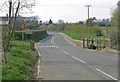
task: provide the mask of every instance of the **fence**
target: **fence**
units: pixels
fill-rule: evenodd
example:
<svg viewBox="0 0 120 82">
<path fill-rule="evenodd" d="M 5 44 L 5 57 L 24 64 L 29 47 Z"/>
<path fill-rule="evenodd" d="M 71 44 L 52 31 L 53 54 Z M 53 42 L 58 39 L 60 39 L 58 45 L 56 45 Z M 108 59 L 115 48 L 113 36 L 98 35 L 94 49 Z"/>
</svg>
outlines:
<svg viewBox="0 0 120 82">
<path fill-rule="evenodd" d="M 94 49 L 100 50 L 106 47 L 111 47 L 110 39 L 102 38 L 84 38 L 83 41 L 83 48 Z"/>
</svg>

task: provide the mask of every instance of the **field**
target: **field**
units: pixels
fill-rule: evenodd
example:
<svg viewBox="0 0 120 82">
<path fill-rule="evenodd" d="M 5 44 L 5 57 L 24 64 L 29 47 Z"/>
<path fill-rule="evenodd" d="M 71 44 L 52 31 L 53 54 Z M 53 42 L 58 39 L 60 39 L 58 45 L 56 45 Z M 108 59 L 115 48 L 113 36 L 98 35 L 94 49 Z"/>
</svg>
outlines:
<svg viewBox="0 0 120 82">
<path fill-rule="evenodd" d="M 84 25 L 76 24 L 66 24 L 64 25 L 58 25 L 54 26 L 54 25 L 48 28 L 48 31 L 62 32 L 70 36 L 75 39 L 82 40 L 84 38 L 92 37 L 95 38 L 108 38 L 107 33 L 108 32 L 113 29 L 111 28 L 113 27 L 103 27 L 95 26 L 89 27 L 89 28 Z"/>
</svg>

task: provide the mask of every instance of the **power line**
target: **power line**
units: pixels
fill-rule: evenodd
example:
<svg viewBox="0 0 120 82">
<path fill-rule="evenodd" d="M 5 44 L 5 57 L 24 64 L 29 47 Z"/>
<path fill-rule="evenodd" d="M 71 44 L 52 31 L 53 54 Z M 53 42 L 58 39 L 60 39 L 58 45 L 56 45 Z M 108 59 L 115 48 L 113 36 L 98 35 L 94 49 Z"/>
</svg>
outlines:
<svg viewBox="0 0 120 82">
<path fill-rule="evenodd" d="M 40 6 L 83 6 L 85 5 L 75 4 L 57 4 L 59 5 L 53 4 L 47 4 L 49 5 L 44 4 L 42 5 L 37 5 Z"/>
<path fill-rule="evenodd" d="M 36 6 L 83 6 L 84 8 L 84 5 L 78 4 L 57 4 L 59 5 L 53 4 L 41 4 Z M 92 5 L 92 7 L 103 8 L 110 8 L 112 6 L 108 6 L 96 5 Z"/>
</svg>

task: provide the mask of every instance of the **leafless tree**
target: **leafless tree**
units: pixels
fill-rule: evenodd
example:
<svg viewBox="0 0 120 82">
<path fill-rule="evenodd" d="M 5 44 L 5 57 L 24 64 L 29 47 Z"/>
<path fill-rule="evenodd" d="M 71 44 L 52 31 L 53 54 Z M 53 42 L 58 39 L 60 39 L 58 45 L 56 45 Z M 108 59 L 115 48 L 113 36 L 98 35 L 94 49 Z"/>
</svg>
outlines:
<svg viewBox="0 0 120 82">
<path fill-rule="evenodd" d="M 0 11 L 8 13 L 9 11 L 9 22 L 7 27 L 4 31 L 3 34 L 2 38 L 3 36 L 3 48 L 5 52 L 10 50 L 11 46 L 11 43 L 13 39 L 13 37 L 15 30 L 16 20 L 19 12 L 20 13 L 25 13 L 26 11 L 26 14 L 29 10 L 29 14 L 32 10 L 33 6 L 35 6 L 35 2 L 36 4 L 35 0 L 12 0 L 12 4 L 10 6 L 8 1 L 9 0 L 5 1 L 1 6 L 0 4 Z"/>
</svg>

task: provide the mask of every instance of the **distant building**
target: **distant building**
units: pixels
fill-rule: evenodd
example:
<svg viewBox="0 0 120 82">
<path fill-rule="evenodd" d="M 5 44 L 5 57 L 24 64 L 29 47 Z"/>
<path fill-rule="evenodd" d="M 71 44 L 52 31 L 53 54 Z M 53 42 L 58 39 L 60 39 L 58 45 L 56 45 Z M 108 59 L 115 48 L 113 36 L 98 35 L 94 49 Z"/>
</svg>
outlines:
<svg viewBox="0 0 120 82">
<path fill-rule="evenodd" d="M 16 23 L 16 29 L 20 29 L 20 25 L 23 23 L 26 23 L 26 27 L 29 28 L 37 27 L 38 25 L 38 20 L 34 17 L 25 17 L 19 16 L 18 18 L 17 16 Z M 9 22 L 9 20 L 7 16 L 6 17 L 2 17 L 1 15 L 0 20 L 0 26 L 7 26 Z"/>
<path fill-rule="evenodd" d="M 8 17 L 0 17 L 0 26 L 7 26 L 8 24 Z"/>
</svg>

